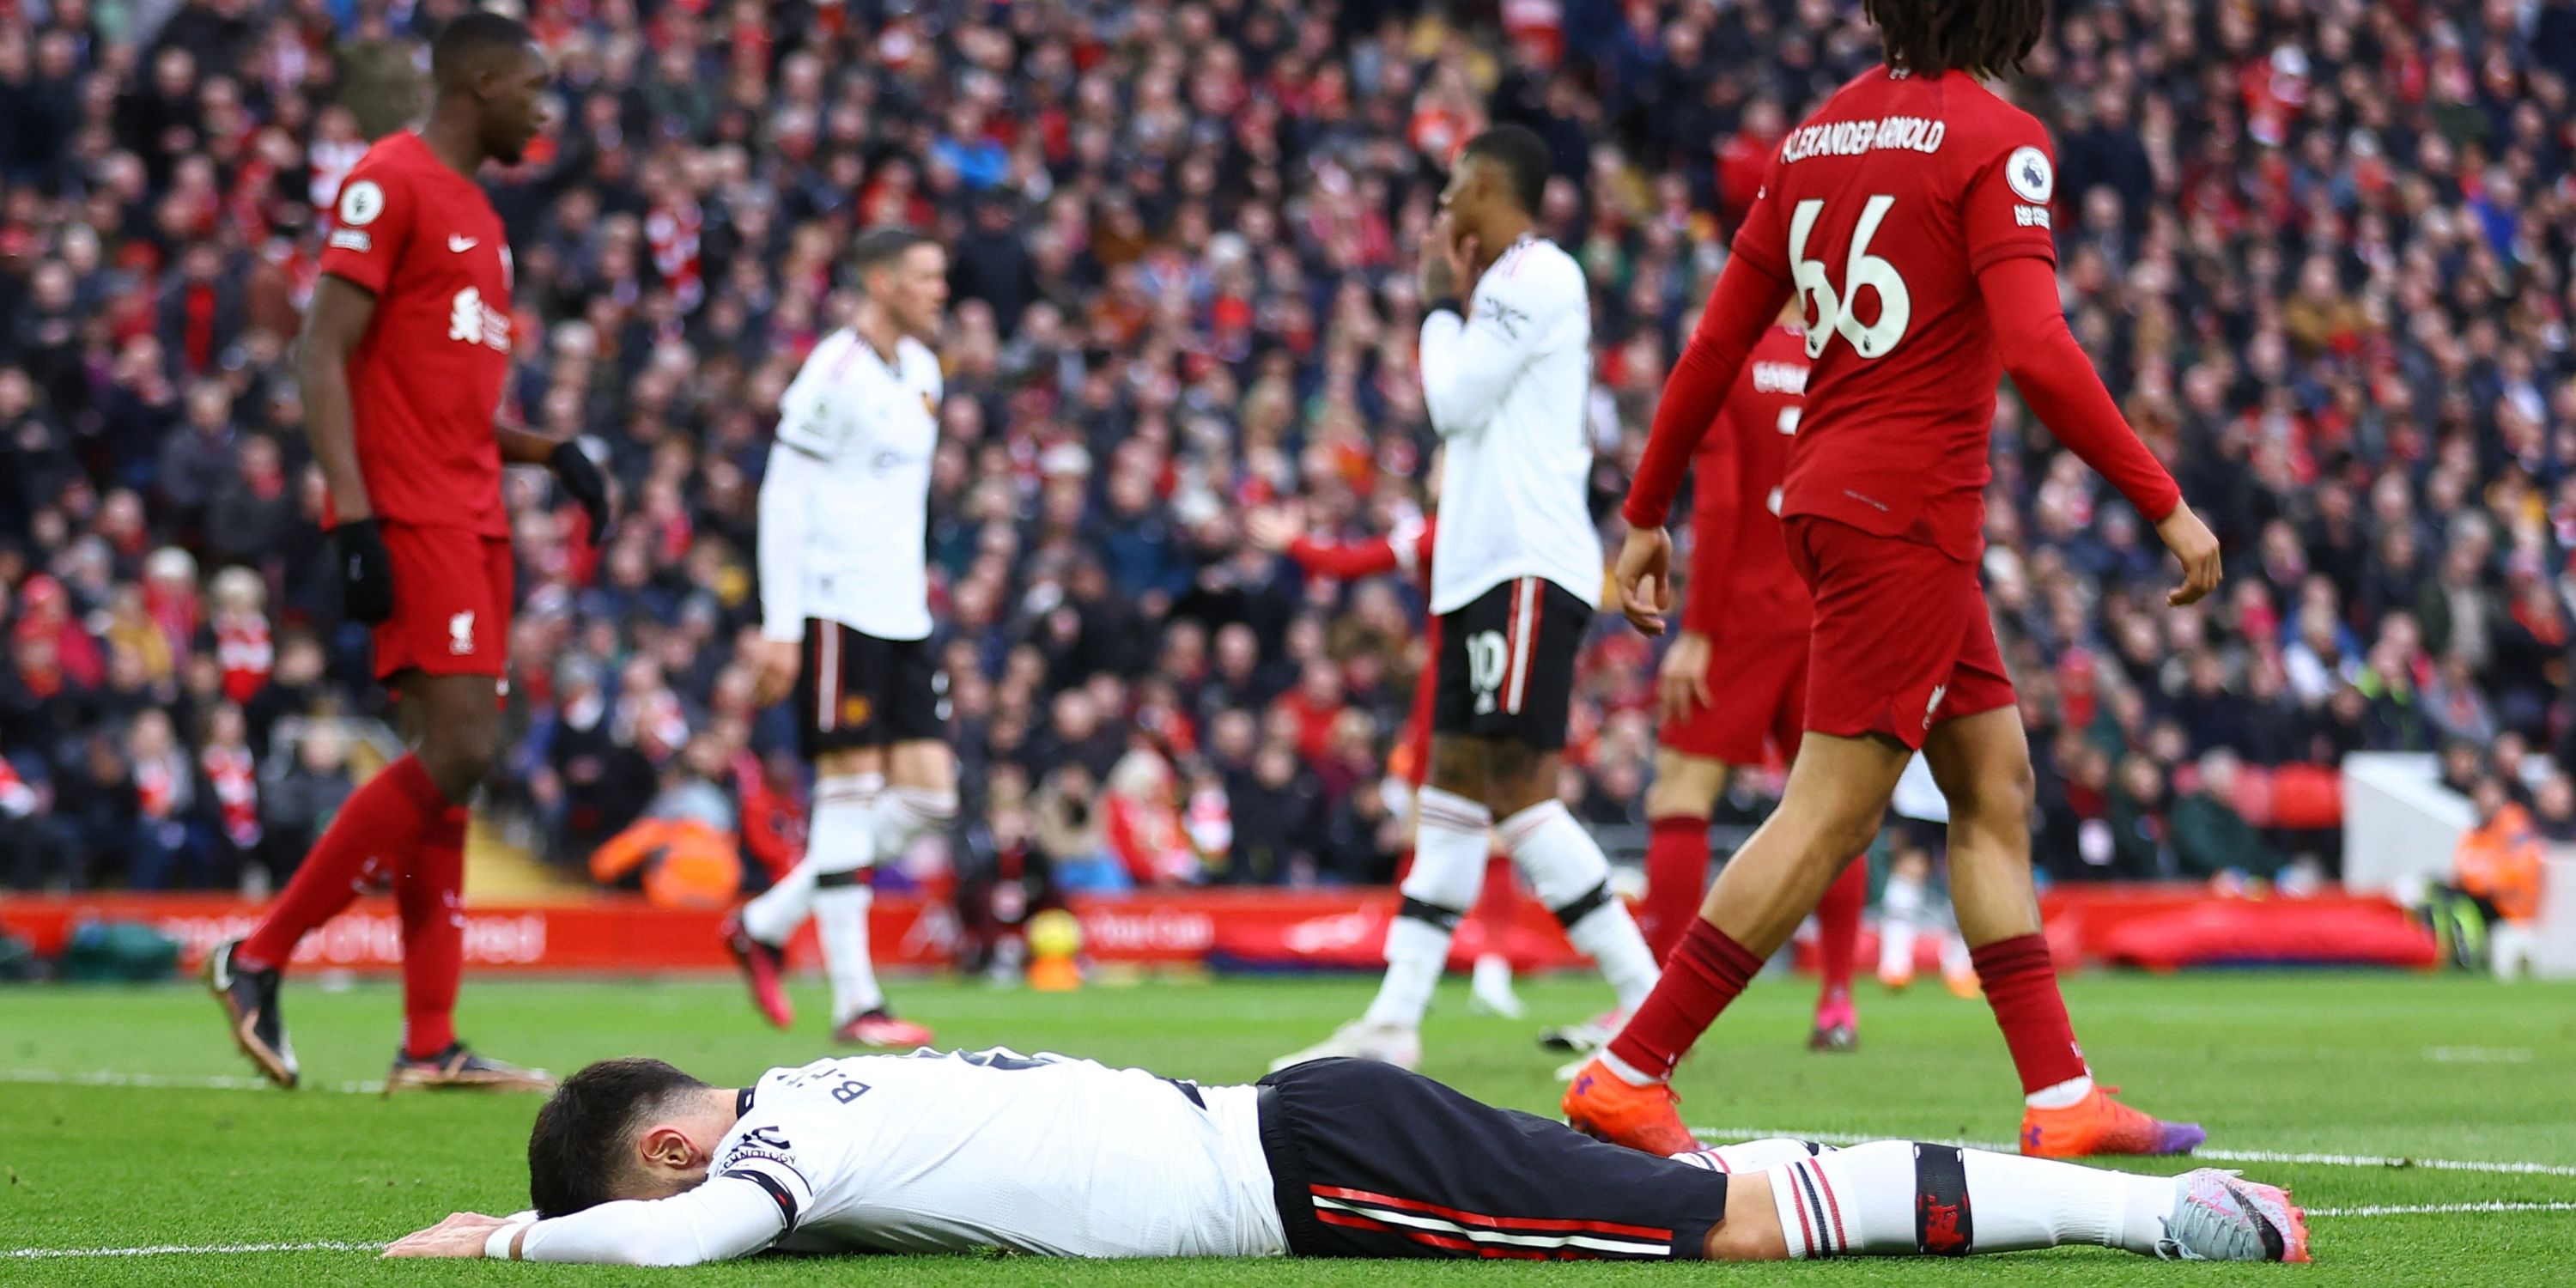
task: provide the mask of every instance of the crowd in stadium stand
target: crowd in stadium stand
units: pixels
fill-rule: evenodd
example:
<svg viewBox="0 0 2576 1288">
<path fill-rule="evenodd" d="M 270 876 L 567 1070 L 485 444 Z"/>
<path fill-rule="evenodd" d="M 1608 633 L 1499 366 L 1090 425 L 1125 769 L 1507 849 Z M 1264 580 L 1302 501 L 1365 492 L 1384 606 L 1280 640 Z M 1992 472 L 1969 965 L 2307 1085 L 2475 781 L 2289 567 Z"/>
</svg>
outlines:
<svg viewBox="0 0 2576 1288">
<path fill-rule="evenodd" d="M 1411 265 L 1451 150 L 1489 121 L 1527 122 L 1556 153 L 1544 221 L 1593 274 L 1599 505 L 1608 524 L 1667 368 L 1784 127 L 1877 55 L 1855 4 L 1813 0 L 1456 3 L 533 0 L 561 99 L 556 126 L 524 164 L 488 177 L 515 250 L 519 347 L 509 410 L 544 432 L 581 435 L 617 477 L 624 518 L 603 550 L 540 473 L 511 479 L 521 589 L 509 699 L 516 743 L 490 799 L 570 863 L 648 808 L 712 810 L 768 862 L 792 849 L 800 789 L 788 721 L 749 703 L 754 501 L 777 393 L 847 299 L 839 252 L 855 229 L 898 221 L 933 230 L 953 250 L 956 296 L 930 544 L 976 858 L 1044 856 L 1086 885 L 1387 881 L 1405 838 L 1386 779 L 1422 656 L 1415 585 L 1311 579 L 1245 537 L 1246 513 L 1294 497 L 1319 533 L 1363 538 L 1430 504 Z M 2006 397 L 1996 429 L 1986 568 L 2039 772 L 2039 860 L 2056 879 L 2272 876 L 2297 852 L 2334 863 L 2332 841 L 2279 827 L 2248 782 L 2359 750 L 2456 747 L 2459 784 L 2538 752 L 2560 767 L 2528 790 L 2543 834 L 2576 839 L 2567 684 L 2576 498 L 2576 182 L 2576 5 L 2067 0 L 2011 93 L 2050 124 L 2060 160 L 2055 209 L 2065 305 L 2117 398 L 2227 545 L 2231 580 L 2205 608 L 2166 610 L 2171 569 L 2139 519 Z M 335 187 L 371 135 L 399 125 L 419 42 L 458 2 L 0 0 L 0 749 L 0 885 L 221 886 L 289 866 L 350 786 L 352 741 L 329 715 L 377 713 L 362 631 L 340 620 L 288 355 Z M 1649 769 L 1652 645 L 1605 614 L 1588 646 L 1565 791 L 1590 822 L 1632 822 Z"/>
</svg>

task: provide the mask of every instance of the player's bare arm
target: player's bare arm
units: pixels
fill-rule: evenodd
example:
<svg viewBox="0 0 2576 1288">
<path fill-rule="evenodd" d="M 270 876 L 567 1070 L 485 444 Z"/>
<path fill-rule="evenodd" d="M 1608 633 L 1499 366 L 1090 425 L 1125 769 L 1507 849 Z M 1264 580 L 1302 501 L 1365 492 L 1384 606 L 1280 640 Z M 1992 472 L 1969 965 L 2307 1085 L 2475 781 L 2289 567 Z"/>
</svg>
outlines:
<svg viewBox="0 0 2576 1288">
<path fill-rule="evenodd" d="M 1739 255 L 1728 262 L 1659 400 L 1644 456 L 1622 511 L 1631 526 L 1614 571 L 1623 614 L 1642 634 L 1662 635 L 1672 602 L 1670 579 L 1671 541 L 1663 526 L 1681 479 L 1763 331 L 1791 299 L 1791 290 L 1782 279 Z"/>
<path fill-rule="evenodd" d="M 2054 268 L 2038 258 L 2015 257 L 1989 265 L 1977 278 L 2007 374 L 2045 425 L 2091 467 L 2111 481 L 2155 525 L 2159 536 L 2182 564 L 2184 583 L 2169 594 L 2168 603 L 2178 606 L 2194 603 L 2215 589 L 2221 577 L 2220 552 L 2215 537 L 2182 500 L 2168 474 L 2138 440 L 2066 324 L 2056 300 Z"/>
<path fill-rule="evenodd" d="M 345 609 L 352 618 L 371 625 L 390 618 L 393 607 L 393 579 L 390 559 L 377 528 L 357 453 L 348 369 L 350 358 L 367 331 L 376 310 L 376 295 L 351 281 L 325 273 L 316 286 L 300 347 L 300 376 L 305 408 L 305 432 L 325 479 L 336 516 L 334 535 L 341 568 Z"/>
</svg>

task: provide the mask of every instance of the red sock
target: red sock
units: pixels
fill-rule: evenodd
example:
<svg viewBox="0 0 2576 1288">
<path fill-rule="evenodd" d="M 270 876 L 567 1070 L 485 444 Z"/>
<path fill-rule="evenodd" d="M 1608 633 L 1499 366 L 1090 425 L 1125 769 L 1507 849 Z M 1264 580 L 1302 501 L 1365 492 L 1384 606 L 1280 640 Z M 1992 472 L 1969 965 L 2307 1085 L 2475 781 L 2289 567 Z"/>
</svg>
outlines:
<svg viewBox="0 0 2576 1288">
<path fill-rule="evenodd" d="M 1868 873 L 1866 860 L 1854 858 L 1819 902 L 1815 910 L 1818 930 L 1820 989 L 1826 999 L 1849 993 L 1860 923 L 1867 895 Z"/>
<path fill-rule="evenodd" d="M 1704 897 L 1710 854 L 1708 839 L 1709 821 L 1703 817 L 1678 816 L 1653 819 L 1650 823 L 1650 839 L 1645 861 L 1645 885 L 1636 920 L 1656 961 L 1665 962 L 1689 928 L 1698 921 L 1697 911 Z"/>
<path fill-rule="evenodd" d="M 2076 1040 L 2062 999 L 2053 960 L 2044 935 L 2033 933 L 1971 949 L 1972 960 L 2027 1094 L 2084 1076 L 2089 1072 Z"/>
<path fill-rule="evenodd" d="M 1633 1070 L 1659 1077 L 1668 1076 L 1674 1066 L 1761 968 L 1763 960 L 1710 923 L 1695 918 L 1664 966 L 1658 982 L 1608 1049 Z"/>
<path fill-rule="evenodd" d="M 396 879 L 396 893 L 403 935 L 404 1052 L 415 1059 L 435 1056 L 455 1041 L 452 1019 L 462 965 L 461 889 L 468 809 L 452 805 L 425 828 L 408 864 Z"/>
<path fill-rule="evenodd" d="M 389 765 L 352 794 L 236 956 L 244 966 L 263 968 L 286 966 L 301 938 L 349 906 L 377 860 L 409 855 L 424 828 L 450 805 L 416 759 L 408 754 Z"/>
</svg>

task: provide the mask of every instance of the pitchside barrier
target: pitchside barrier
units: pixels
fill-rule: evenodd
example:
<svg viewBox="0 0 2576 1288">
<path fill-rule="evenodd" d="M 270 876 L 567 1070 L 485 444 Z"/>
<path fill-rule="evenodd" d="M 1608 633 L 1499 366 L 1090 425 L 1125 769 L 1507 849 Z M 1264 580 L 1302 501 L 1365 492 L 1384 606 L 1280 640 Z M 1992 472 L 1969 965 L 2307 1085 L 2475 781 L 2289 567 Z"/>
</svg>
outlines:
<svg viewBox="0 0 2576 1288">
<path fill-rule="evenodd" d="M 2041 899 L 2050 943 L 2063 964 L 2102 962 L 2161 970 L 2212 964 L 2432 965 L 2434 945 L 2398 905 L 2382 896 L 2331 893 L 2297 899 L 2215 894 L 2200 885 L 2106 885 L 2058 886 Z M 1083 930 L 1083 954 L 1094 963 L 1246 971 L 1375 968 L 1398 897 L 1388 888 L 1306 890 L 1189 889 L 1069 900 Z M 732 963 L 718 936 L 719 910 L 661 908 L 636 895 L 608 893 L 569 902 L 467 906 L 463 951 L 468 968 L 495 972 L 646 973 L 730 970 Z M 0 924 L 49 957 L 86 921 L 142 922 L 180 941 L 182 969 L 192 969 L 214 943 L 250 931 L 261 905 L 222 894 L 110 894 L 0 898 Z M 883 964 L 897 968 L 941 968 L 954 960 L 959 941 L 957 916 L 943 895 L 880 895 L 871 910 L 871 940 Z M 305 940 L 295 967 L 381 973 L 399 966 L 400 922 L 390 899 L 364 899 Z M 1499 952 L 1524 970 L 1568 967 L 1580 962 L 1548 910 L 1523 896 L 1497 927 L 1478 915 L 1464 923 L 1453 947 L 1452 963 L 1462 967 L 1484 952 Z M 818 965 L 809 930 L 790 946 L 795 965 Z M 1874 935 L 1863 934 L 1862 959 L 1875 960 Z"/>
</svg>

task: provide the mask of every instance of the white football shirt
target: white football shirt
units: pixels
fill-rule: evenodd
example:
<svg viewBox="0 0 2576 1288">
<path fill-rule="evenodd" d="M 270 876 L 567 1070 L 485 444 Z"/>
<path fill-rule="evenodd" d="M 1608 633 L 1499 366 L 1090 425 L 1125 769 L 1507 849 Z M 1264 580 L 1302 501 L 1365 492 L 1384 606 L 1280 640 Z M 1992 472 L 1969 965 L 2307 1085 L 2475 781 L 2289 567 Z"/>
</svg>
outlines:
<svg viewBox="0 0 2576 1288">
<path fill-rule="evenodd" d="M 918 640 L 931 634 L 926 567 L 927 498 L 943 383 L 938 360 L 928 347 L 908 337 L 899 342 L 893 364 L 853 330 L 844 328 L 820 341 L 781 399 L 777 436 L 761 491 L 758 563 L 762 581 L 763 634 L 777 640 L 801 640 L 807 617 L 833 621 L 879 639 Z"/>
<path fill-rule="evenodd" d="M 1503 582 L 1523 576 L 1544 577 L 1590 604 L 1597 604 L 1603 584 L 1604 552 L 1586 503 L 1593 454 L 1585 412 L 1591 372 L 1588 290 L 1580 264 L 1554 243 L 1532 235 L 1511 246 L 1477 281 L 1465 320 L 1443 309 L 1422 322 L 1419 359 L 1430 419 L 1446 445 L 1429 603 L 1433 613 L 1452 613 Z"/>
<path fill-rule="evenodd" d="M 706 1184 L 672 1199 L 612 1203 L 529 1227 L 522 1254 L 532 1260 L 684 1264 L 763 1251 L 943 1253 L 988 1248 L 1073 1257 L 1284 1256 L 1286 1241 L 1260 1136 L 1255 1087 L 1201 1087 L 1057 1055 L 993 1051 L 839 1058 L 766 1073 L 751 1090 L 742 1117 L 717 1147 Z"/>
</svg>

